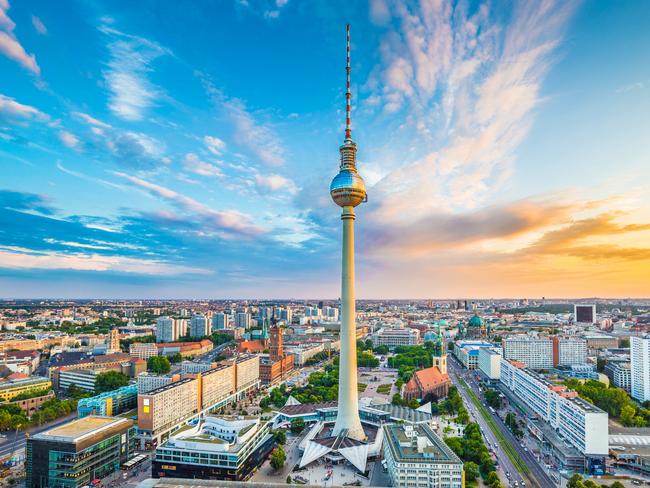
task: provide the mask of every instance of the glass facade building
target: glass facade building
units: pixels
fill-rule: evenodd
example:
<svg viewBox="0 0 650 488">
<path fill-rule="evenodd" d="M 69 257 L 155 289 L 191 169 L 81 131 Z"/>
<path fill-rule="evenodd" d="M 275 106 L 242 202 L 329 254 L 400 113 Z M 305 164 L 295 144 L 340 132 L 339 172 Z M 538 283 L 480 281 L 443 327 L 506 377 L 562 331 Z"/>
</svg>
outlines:
<svg viewBox="0 0 650 488">
<path fill-rule="evenodd" d="M 75 488 L 84 486 L 96 479 L 101 479 L 119 470 L 121 465 L 127 461 L 133 449 L 135 431 L 132 420 L 110 417 L 89 416 L 82 419 L 78 419 L 45 432 L 39 433 L 27 440 L 26 453 L 26 488 Z"/>
</svg>

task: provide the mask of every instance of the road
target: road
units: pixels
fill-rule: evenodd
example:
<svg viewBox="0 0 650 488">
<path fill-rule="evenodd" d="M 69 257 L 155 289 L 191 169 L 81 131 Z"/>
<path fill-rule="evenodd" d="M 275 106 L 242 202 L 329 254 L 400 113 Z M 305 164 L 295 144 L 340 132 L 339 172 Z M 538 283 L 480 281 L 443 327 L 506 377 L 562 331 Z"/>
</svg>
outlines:
<svg viewBox="0 0 650 488">
<path fill-rule="evenodd" d="M 448 371 L 453 382 L 456 384 L 470 415 L 474 421 L 478 423 L 484 436 L 488 443 L 488 447 L 495 451 L 496 454 L 502 481 L 507 480 L 509 484 L 513 484 L 516 480 L 520 485 L 523 480 L 519 473 L 500 445 L 498 445 L 498 441 L 481 415 L 476 409 L 466 392 L 461 386 L 458 380 L 459 375 L 464 377 L 460 366 L 459 366 L 452 361 L 448 361 Z"/>
<path fill-rule="evenodd" d="M 523 476 L 518 472 L 500 445 L 497 451 L 498 461 L 501 465 L 507 465 L 506 470 L 510 472 L 512 485 L 516 481 L 521 484 L 522 478 L 541 488 L 552 488 L 557 486 L 531 454 L 523 448 L 498 415 L 488 412 L 492 417 L 501 431 L 528 467 L 530 472 Z M 494 446 L 497 440 L 480 413 L 476 409 L 464 389 L 459 383 L 458 377 L 462 377 L 480 400 L 484 402 L 475 376 L 476 372 L 465 370 L 454 357 L 449 363 L 449 371 L 453 382 L 458 385 L 458 389 L 465 402 L 487 437 L 490 444 Z"/>
<path fill-rule="evenodd" d="M 17 435 L 15 435 L 15 431 L 11 432 L 2 432 L 7 437 L 0 440 L 0 459 L 12 454 L 12 452 L 24 449 L 26 443 L 25 439 L 26 437 L 24 431 L 18 431 Z M 77 417 L 77 413 L 75 412 L 69 415 L 45 424 L 39 427 L 34 427 L 26 431 L 31 435 L 33 435 L 46 430 L 68 422 Z"/>
</svg>

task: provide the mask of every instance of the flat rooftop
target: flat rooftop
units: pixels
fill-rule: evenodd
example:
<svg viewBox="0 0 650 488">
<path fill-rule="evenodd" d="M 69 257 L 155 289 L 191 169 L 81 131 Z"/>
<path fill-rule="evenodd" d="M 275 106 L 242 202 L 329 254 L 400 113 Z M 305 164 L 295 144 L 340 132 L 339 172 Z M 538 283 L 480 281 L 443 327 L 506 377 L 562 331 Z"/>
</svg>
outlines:
<svg viewBox="0 0 650 488">
<path fill-rule="evenodd" d="M 385 440 L 387 442 L 396 461 L 402 463 L 407 462 L 442 463 L 457 464 L 462 466 L 462 462 L 440 437 L 438 437 L 426 424 L 412 425 L 413 426 L 406 425 L 393 424 L 384 426 Z M 408 434 L 407 430 L 412 431 L 412 434 Z"/>
<path fill-rule="evenodd" d="M 88 416 L 80 419 L 77 419 L 49 430 L 40 433 L 33 436 L 34 439 L 49 440 L 54 441 L 74 443 L 81 440 L 86 436 L 95 435 L 105 431 L 111 430 L 116 427 L 123 428 L 130 426 L 133 422 L 128 419 L 116 417 L 98 416 Z"/>
</svg>

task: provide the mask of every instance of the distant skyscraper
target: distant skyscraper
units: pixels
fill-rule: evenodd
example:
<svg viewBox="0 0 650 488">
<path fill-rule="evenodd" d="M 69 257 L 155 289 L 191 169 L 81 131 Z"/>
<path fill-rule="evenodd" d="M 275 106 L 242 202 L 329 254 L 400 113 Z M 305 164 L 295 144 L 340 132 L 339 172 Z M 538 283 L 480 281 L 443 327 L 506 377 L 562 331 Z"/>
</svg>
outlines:
<svg viewBox="0 0 650 488">
<path fill-rule="evenodd" d="M 191 318 L 190 325 L 190 336 L 194 338 L 204 337 L 204 336 L 208 335 L 207 320 L 204 315 L 195 315 Z"/>
<path fill-rule="evenodd" d="M 643 337 L 630 337 L 630 344 L 631 380 L 631 396 L 640 402 L 642 402 L 650 400 L 650 334 Z"/>
<path fill-rule="evenodd" d="M 354 248 L 354 233 L 355 207 L 367 200 L 367 196 L 364 181 L 358 173 L 356 166 L 356 157 L 357 147 L 351 136 L 350 101 L 351 96 L 350 85 L 350 36 L 348 27 L 347 31 L 346 100 L 346 121 L 345 138 L 340 150 L 340 166 L 338 175 L 333 179 L 330 188 L 330 194 L 336 204 L 342 208 L 341 218 L 343 223 L 342 252 L 342 316 L 340 330 L 340 350 L 338 410 L 333 435 L 344 434 L 356 440 L 364 440 L 366 436 L 360 421 L 357 384 L 356 327 Z"/>
<path fill-rule="evenodd" d="M 575 322 L 581 324 L 594 324 L 596 320 L 596 305 L 574 305 L 574 314 Z"/>
<path fill-rule="evenodd" d="M 246 312 L 238 312 L 235 316 L 235 327 L 249 328 L 251 319 L 250 314 Z"/>
<path fill-rule="evenodd" d="M 212 322 L 212 329 L 213 331 L 226 329 L 230 328 L 230 315 L 223 313 L 217 313 L 213 315 Z"/>
<path fill-rule="evenodd" d="M 175 320 L 167 316 L 163 316 L 158 318 L 156 322 L 156 342 L 172 342 L 176 340 L 178 336 Z"/>
</svg>

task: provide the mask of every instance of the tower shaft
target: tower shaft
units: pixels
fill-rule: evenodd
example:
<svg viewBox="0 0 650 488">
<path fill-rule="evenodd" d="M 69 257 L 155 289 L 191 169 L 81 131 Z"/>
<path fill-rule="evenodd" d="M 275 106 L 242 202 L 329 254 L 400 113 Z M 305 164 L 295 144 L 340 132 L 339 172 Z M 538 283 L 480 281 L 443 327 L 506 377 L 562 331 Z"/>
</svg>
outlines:
<svg viewBox="0 0 650 488">
<path fill-rule="evenodd" d="M 347 432 L 347 436 L 362 441 L 366 437 L 360 421 L 358 406 L 356 332 L 355 276 L 354 251 L 354 226 L 355 214 L 353 206 L 344 206 L 342 210 L 342 264 L 341 301 L 342 309 L 341 314 L 340 337 L 339 388 L 338 411 L 333 433 L 335 435 Z"/>
</svg>

